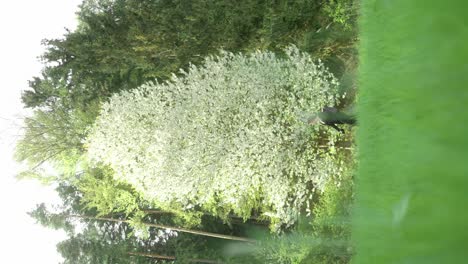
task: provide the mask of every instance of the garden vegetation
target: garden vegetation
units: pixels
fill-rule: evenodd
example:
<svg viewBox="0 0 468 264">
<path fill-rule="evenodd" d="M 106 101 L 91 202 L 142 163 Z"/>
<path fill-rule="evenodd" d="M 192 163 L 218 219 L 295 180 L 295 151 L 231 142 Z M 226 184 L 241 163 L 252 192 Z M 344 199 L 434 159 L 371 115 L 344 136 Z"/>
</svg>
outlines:
<svg viewBox="0 0 468 264">
<path fill-rule="evenodd" d="M 268 1 L 262 0 L 221 1 L 207 0 L 186 1 L 182 0 L 84 0 L 77 13 L 79 25 L 75 31 L 67 31 L 63 38 L 43 40 L 46 50 L 41 58 L 44 64 L 42 75 L 31 78 L 29 90 L 23 92 L 23 104 L 34 111 L 25 120 L 24 133 L 17 146 L 17 159 L 26 166 L 19 178 L 33 178 L 54 186 L 64 203 L 53 207 L 40 204 L 30 214 L 41 224 L 66 231 L 68 238 L 57 246 L 66 263 L 161 263 L 165 261 L 211 263 L 348 263 L 354 251 L 349 242 L 350 235 L 349 216 L 353 199 L 354 129 L 346 124 L 342 126 L 344 134 L 325 126 L 309 124 L 309 119 L 328 105 L 351 113 L 356 96 L 357 40 L 357 0 L 331 0 Z M 179 232 L 164 231 L 156 226 L 171 227 Z M 230 243 L 221 239 L 244 242 Z"/>
</svg>

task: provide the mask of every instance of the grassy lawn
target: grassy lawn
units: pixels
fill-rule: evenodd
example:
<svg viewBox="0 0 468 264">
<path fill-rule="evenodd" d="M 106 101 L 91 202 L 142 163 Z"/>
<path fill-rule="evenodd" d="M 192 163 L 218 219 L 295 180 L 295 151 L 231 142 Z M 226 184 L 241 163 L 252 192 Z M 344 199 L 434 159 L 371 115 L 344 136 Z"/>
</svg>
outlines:
<svg viewBox="0 0 468 264">
<path fill-rule="evenodd" d="M 360 57 L 361 61 L 359 86 L 360 92 L 358 101 L 359 125 L 357 140 L 359 151 L 359 168 L 357 174 L 357 200 L 354 215 L 353 239 L 356 245 L 354 263 L 466 263 L 468 256 L 468 215 L 466 202 L 468 197 L 467 149 L 468 105 L 468 17 L 466 13 L 468 5 L 467 1 L 387 0 L 362 0 Z"/>
</svg>

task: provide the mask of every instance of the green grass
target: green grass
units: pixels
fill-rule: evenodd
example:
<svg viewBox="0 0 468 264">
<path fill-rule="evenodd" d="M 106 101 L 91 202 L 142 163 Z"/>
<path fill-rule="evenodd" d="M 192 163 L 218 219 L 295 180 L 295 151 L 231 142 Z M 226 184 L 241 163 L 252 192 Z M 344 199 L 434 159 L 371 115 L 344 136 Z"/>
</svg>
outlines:
<svg viewBox="0 0 468 264">
<path fill-rule="evenodd" d="M 354 213 L 353 239 L 356 245 L 354 263 L 466 263 L 468 256 L 468 213 L 467 209 L 468 191 L 468 117 L 467 113 L 468 99 L 468 15 L 468 1 L 391 0 L 364 0 L 362 4 L 360 57 L 361 61 L 359 86 L 360 91 L 358 104 L 359 126 L 357 141 L 359 149 L 359 165 L 357 181 L 357 200 Z"/>
</svg>

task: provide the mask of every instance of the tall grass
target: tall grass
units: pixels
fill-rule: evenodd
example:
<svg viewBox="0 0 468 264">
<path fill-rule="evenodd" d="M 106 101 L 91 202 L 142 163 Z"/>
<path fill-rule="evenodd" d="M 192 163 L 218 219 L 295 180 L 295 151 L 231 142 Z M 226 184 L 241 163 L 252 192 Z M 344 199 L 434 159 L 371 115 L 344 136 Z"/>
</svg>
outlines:
<svg viewBox="0 0 468 264">
<path fill-rule="evenodd" d="M 466 263 L 468 256 L 468 214 L 466 207 L 468 196 L 468 136 L 468 117 L 467 113 L 468 99 L 468 26 L 468 2 L 459 0 L 444 1 L 426 0 L 363 0 L 362 4 L 360 58 L 360 90 L 358 107 L 359 119 L 358 143 L 359 151 L 359 165 L 357 183 L 357 199 L 355 211 L 353 235 L 357 253 L 352 263 Z"/>
</svg>

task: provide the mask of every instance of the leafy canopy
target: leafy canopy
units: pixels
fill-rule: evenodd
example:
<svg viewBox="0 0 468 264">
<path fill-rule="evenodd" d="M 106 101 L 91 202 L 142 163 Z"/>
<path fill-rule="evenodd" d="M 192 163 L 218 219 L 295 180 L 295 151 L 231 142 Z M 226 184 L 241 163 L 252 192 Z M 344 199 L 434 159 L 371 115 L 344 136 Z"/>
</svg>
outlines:
<svg viewBox="0 0 468 264">
<path fill-rule="evenodd" d="M 118 178 L 132 184 L 147 198 L 168 206 L 178 204 L 185 210 L 202 208 L 220 216 L 233 212 L 246 218 L 256 209 L 271 217 L 277 225 L 294 223 L 301 209 L 311 197 L 314 188 L 321 189 L 329 176 L 339 171 L 331 156 L 318 148 L 319 129 L 310 127 L 306 122 L 307 116 L 327 105 L 334 105 L 338 98 L 337 81 L 321 62 L 314 63 L 309 55 L 292 46 L 285 49 L 284 57 L 278 56 L 271 52 L 256 52 L 249 55 L 237 54 L 223 51 L 220 56 L 209 56 L 202 67 L 190 65 L 189 72 L 181 71 L 180 77 L 174 76 L 167 83 L 149 83 L 135 90 L 123 92 L 114 96 L 105 104 L 87 140 L 88 153 L 91 160 L 109 164 Z M 329 139 L 331 145 L 336 140 L 336 135 Z"/>
</svg>

